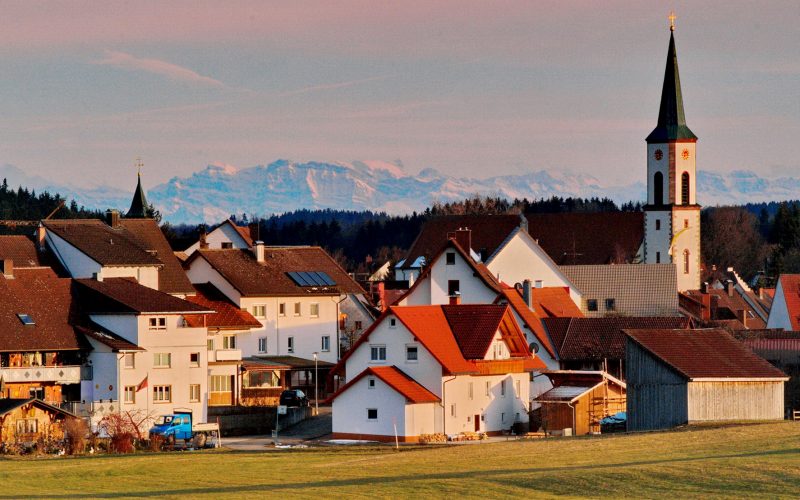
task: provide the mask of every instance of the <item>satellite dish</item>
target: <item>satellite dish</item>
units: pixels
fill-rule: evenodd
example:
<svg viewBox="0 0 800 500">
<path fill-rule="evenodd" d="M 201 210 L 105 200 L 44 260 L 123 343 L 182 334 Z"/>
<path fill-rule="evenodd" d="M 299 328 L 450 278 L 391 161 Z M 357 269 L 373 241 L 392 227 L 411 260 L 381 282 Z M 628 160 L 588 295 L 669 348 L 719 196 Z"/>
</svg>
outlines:
<svg viewBox="0 0 800 500">
<path fill-rule="evenodd" d="M 534 342 L 533 342 L 529 344 L 529 349 L 534 353 L 538 353 L 538 352 L 540 348 L 538 343 Z"/>
</svg>

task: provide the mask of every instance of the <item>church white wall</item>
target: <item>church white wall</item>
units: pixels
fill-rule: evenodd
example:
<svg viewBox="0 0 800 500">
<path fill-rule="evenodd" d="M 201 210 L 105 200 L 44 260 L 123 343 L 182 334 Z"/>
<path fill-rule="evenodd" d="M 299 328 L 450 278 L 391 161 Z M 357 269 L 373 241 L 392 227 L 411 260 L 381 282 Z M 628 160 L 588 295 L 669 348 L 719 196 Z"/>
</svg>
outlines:
<svg viewBox="0 0 800 500">
<path fill-rule="evenodd" d="M 657 171 L 662 173 L 663 204 L 669 203 L 669 148 L 667 143 L 659 143 L 657 144 L 647 144 L 647 186 L 648 184 L 647 204 L 652 205 L 656 204 L 655 195 L 654 177 Z M 661 150 L 662 154 L 659 160 L 655 159 L 656 150 Z"/>
<path fill-rule="evenodd" d="M 669 248 L 672 235 L 672 211 L 659 211 L 649 210 L 644 212 L 645 234 L 645 257 L 644 262 L 648 264 L 665 263 L 671 262 L 671 258 L 669 254 Z M 655 229 L 660 226 L 660 229 Z"/>
<path fill-rule="evenodd" d="M 673 211 L 673 232 L 678 235 L 674 240 L 674 246 L 672 260 L 676 266 L 678 291 L 682 291 L 700 288 L 700 273 L 701 259 L 700 252 L 701 248 L 700 241 L 700 211 L 696 209 L 690 209 L 682 210 L 676 207 Z M 687 273 L 684 264 L 684 253 L 687 249 L 689 253 L 689 268 Z"/>
</svg>

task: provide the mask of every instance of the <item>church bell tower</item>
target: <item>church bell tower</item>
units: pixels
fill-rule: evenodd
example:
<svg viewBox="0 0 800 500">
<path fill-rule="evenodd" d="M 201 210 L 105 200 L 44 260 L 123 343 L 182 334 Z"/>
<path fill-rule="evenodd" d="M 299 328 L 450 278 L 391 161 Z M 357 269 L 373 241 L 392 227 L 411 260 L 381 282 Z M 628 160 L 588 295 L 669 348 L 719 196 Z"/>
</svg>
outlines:
<svg viewBox="0 0 800 500">
<path fill-rule="evenodd" d="M 645 234 L 644 263 L 674 263 L 676 267 L 678 291 L 700 289 L 700 207 L 696 199 L 696 147 L 697 137 L 688 127 L 685 120 L 674 37 L 674 15 L 671 15 L 669 46 L 657 125 L 647 138 L 647 202 L 645 206 Z"/>
</svg>

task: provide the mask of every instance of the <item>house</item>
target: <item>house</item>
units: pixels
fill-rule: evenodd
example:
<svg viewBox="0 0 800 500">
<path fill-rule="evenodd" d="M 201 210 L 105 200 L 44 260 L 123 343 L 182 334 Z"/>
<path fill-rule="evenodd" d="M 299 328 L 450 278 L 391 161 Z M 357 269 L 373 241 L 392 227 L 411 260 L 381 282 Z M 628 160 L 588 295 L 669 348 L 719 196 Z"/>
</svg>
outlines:
<svg viewBox="0 0 800 500">
<path fill-rule="evenodd" d="M 626 339 L 623 329 L 668 329 L 689 328 L 692 321 L 683 317 L 617 317 L 595 318 L 543 318 L 542 323 L 546 332 L 554 345 L 561 370 L 584 370 L 603 371 L 621 380 L 626 380 L 625 359 L 625 345 Z"/>
<path fill-rule="evenodd" d="M 544 368 L 544 364 L 529 351 L 524 335 L 506 305 L 471 305 L 393 306 L 366 332 L 335 368 L 336 373 L 346 373 L 347 383 L 333 395 L 333 437 L 387 441 L 394 440 L 395 433 L 403 442 L 416 442 L 424 434 L 443 434 L 451 436 L 467 432 L 481 432 L 496 434 L 528 421 L 529 399 L 528 384 L 531 371 Z"/>
<path fill-rule="evenodd" d="M 71 292 L 72 280 L 58 277 L 49 268 L 19 268 L 12 270 L 6 267 L 6 273 L 0 280 L 0 385 L 2 389 L 0 397 L 16 399 L 38 398 L 54 405 L 81 400 L 81 383 L 89 376 L 83 367 L 90 347 L 73 325 L 75 306 Z"/>
<path fill-rule="evenodd" d="M 269 363 L 271 358 L 280 357 L 282 361 L 272 360 L 284 364 L 296 358 L 298 363 L 290 369 L 289 380 L 306 380 L 307 364 L 316 358 L 320 378 L 324 381 L 329 369 L 339 360 L 343 334 L 340 328 L 342 316 L 360 321 L 363 329 L 367 329 L 373 320 L 362 304 L 364 291 L 322 248 L 309 246 L 281 247 L 267 247 L 261 242 L 256 242 L 252 251 L 243 249 L 197 249 L 185 263 L 187 275 L 194 284 L 211 284 L 236 307 L 249 311 L 262 327 L 230 333 L 223 338 L 224 348 L 240 350 L 243 358 L 258 358 Z"/>
<path fill-rule="evenodd" d="M 725 326 L 733 330 L 755 329 L 760 330 L 766 327 L 772 300 L 765 300 L 761 295 L 754 292 L 738 275 L 732 268 L 728 268 L 728 272 L 724 274 L 716 272 L 721 278 L 714 279 L 712 283 L 705 282 L 700 290 L 689 290 L 679 293 L 679 305 L 682 313 L 693 318 L 697 324 L 710 327 Z"/>
<path fill-rule="evenodd" d="M 600 422 L 603 418 L 626 411 L 625 383 L 603 371 L 576 371 L 566 370 L 545 373 L 550 378 L 553 388 L 534 399 L 541 405 L 540 416 L 542 429 L 549 433 L 559 432 L 565 434 L 565 428 L 573 435 L 582 435 L 600 432 Z"/>
<path fill-rule="evenodd" d="M 202 232 L 199 240 L 193 244 L 184 251 L 187 257 L 192 255 L 198 248 L 209 249 L 248 249 L 252 248 L 254 241 L 259 241 L 258 232 L 258 224 L 252 224 L 247 227 L 239 226 L 229 218 L 208 232 Z"/>
<path fill-rule="evenodd" d="M 779 277 L 767 322 L 766 328 L 781 328 L 788 331 L 800 331 L 800 274 L 784 274 Z"/>
<path fill-rule="evenodd" d="M 581 291 L 580 308 L 586 317 L 621 316 L 679 316 L 675 265 L 669 264 L 619 264 L 617 265 L 589 265 L 561 266 L 559 270 Z"/>
<path fill-rule="evenodd" d="M 96 418 L 109 411 L 126 411 L 155 416 L 174 413 L 175 409 L 190 409 L 198 420 L 205 421 L 210 396 L 207 339 L 207 327 L 193 326 L 186 318 L 196 315 L 213 314 L 213 310 L 139 284 L 129 278 L 109 278 L 104 280 L 86 279 L 74 280 L 75 291 L 87 322 L 85 335 L 92 348 L 86 363 L 92 367 L 93 377 L 82 386 L 82 412 L 90 413 Z"/>
<path fill-rule="evenodd" d="M 784 418 L 784 383 L 789 379 L 784 373 L 760 357 L 723 330 L 717 329 L 683 330 L 653 329 L 649 330 L 626 330 L 627 424 L 629 431 L 664 429 L 688 423 L 741 420 L 779 420 Z"/>
<path fill-rule="evenodd" d="M 800 411 L 800 332 L 786 331 L 780 329 L 756 330 L 737 330 L 730 333 L 757 355 L 763 358 L 790 377 L 785 386 L 785 407 L 787 415 L 792 415 L 792 411 Z"/>
<path fill-rule="evenodd" d="M 69 418 L 76 418 L 76 416 L 62 409 L 35 398 L 0 398 L 0 444 L 30 446 L 35 444 L 41 439 L 50 439 L 61 440 L 64 436 L 63 422 Z"/>
</svg>

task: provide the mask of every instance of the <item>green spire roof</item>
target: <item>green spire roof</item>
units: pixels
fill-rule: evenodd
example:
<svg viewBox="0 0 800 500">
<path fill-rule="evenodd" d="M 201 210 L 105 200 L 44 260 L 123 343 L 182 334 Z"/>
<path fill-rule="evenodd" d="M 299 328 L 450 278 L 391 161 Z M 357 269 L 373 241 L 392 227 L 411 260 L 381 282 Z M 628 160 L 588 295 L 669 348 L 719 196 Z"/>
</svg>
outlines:
<svg viewBox="0 0 800 500">
<path fill-rule="evenodd" d="M 139 172 L 138 177 L 137 186 L 129 209 L 126 215 L 127 218 L 147 218 L 147 208 L 148 206 L 145 194 L 141 184 L 141 175 Z"/>
<path fill-rule="evenodd" d="M 679 140 L 698 140 L 686 124 L 679 76 L 677 56 L 673 33 L 671 32 L 663 86 L 657 126 L 645 140 L 649 143 L 655 143 Z"/>
</svg>

